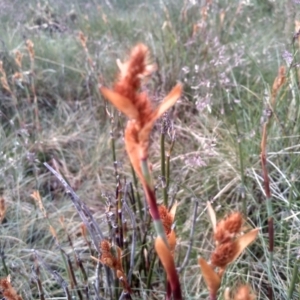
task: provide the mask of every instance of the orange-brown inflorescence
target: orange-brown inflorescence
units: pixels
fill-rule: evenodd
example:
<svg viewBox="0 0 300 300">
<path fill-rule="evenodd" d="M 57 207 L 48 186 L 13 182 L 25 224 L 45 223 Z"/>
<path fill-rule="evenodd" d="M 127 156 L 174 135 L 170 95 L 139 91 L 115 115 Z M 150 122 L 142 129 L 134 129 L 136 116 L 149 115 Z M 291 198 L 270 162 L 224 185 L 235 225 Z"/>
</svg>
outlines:
<svg viewBox="0 0 300 300">
<path fill-rule="evenodd" d="M 102 240 L 100 243 L 100 248 L 101 254 L 99 259 L 101 263 L 105 265 L 114 270 L 117 276 L 117 277 L 122 283 L 124 291 L 128 292 L 132 292 L 127 282 L 126 276 L 123 269 L 122 262 L 122 252 L 120 248 L 116 246 L 115 248 L 116 250 L 116 254 L 113 253 L 112 248 L 110 242 L 106 240 Z"/>
<path fill-rule="evenodd" d="M 232 262 L 237 252 L 237 248 L 238 246 L 235 242 L 235 237 L 240 233 L 243 221 L 242 215 L 238 212 L 230 214 L 226 219 L 221 220 L 217 225 L 215 231 L 214 237 L 217 246 L 215 250 L 211 256 L 211 262 L 213 266 L 225 269 L 228 264 Z"/>
<path fill-rule="evenodd" d="M 173 230 L 170 231 L 168 238 L 169 248 L 164 243 L 162 246 L 161 242 L 165 243 L 165 239 L 161 237 L 165 233 L 161 229 L 161 222 L 154 192 L 149 174 L 148 159 L 148 153 L 150 134 L 156 120 L 164 114 L 169 108 L 173 106 L 180 96 L 182 89 L 181 84 L 177 84 L 161 103 L 158 107 L 154 108 L 146 92 L 141 91 L 142 80 L 153 72 L 157 67 L 148 63 L 149 51 L 147 47 L 143 44 L 139 44 L 132 49 L 128 60 L 123 63 L 118 60 L 117 62 L 120 72 L 117 80 L 112 90 L 104 87 L 99 88 L 104 97 L 129 118 L 125 131 L 125 146 L 132 165 L 142 184 L 146 197 L 151 215 L 153 219 L 156 223 L 159 236 L 156 240 L 156 249 L 160 259 L 167 273 L 174 298 L 178 299 L 182 299 L 180 286 L 176 270 L 171 251 L 175 246 L 176 238 Z"/>
<path fill-rule="evenodd" d="M 221 279 L 228 265 L 237 259 L 240 254 L 254 241 L 258 233 L 258 228 L 251 230 L 245 234 L 241 234 L 243 219 L 242 215 L 238 212 L 232 213 L 226 218 L 217 223 L 215 213 L 209 202 L 208 205 L 208 211 L 214 230 L 214 239 L 217 246 L 211 256 L 211 264 L 208 264 L 203 258 L 199 258 L 199 263 L 203 276 L 212 298 L 215 299 L 221 282 Z M 254 300 L 254 298 L 236 298 L 240 295 L 245 294 L 245 288 L 241 288 L 236 294 L 235 300 Z M 227 290 L 225 294 L 225 299 L 230 300 L 229 290 Z M 218 271 L 214 270 L 218 267 Z"/>
<path fill-rule="evenodd" d="M 141 91 L 141 87 L 143 79 L 148 76 L 156 70 L 156 66 L 148 63 L 149 59 L 149 49 L 143 44 L 137 44 L 132 50 L 128 60 L 123 63 L 118 60 L 117 63 L 120 70 L 117 81 L 112 90 L 104 87 L 100 88 L 101 93 L 114 105 L 130 119 L 125 130 L 125 146 L 131 162 L 135 170 L 142 182 L 144 181 L 142 174 L 140 165 L 142 160 L 146 160 L 148 156 L 149 136 L 155 121 L 167 110 L 175 103 L 180 96 L 182 88 L 178 83 L 158 107 L 154 109 L 152 104 L 146 92 Z"/>
<path fill-rule="evenodd" d="M 273 107 L 274 108 L 277 95 L 279 91 L 284 84 L 286 80 L 286 70 L 284 66 L 280 66 L 278 70 L 278 74 L 273 83 L 271 95 L 271 103 Z"/>
<path fill-rule="evenodd" d="M 141 127 L 151 118 L 152 110 L 152 106 L 145 92 L 139 92 L 141 85 L 141 80 L 150 73 L 147 71 L 147 66 L 151 66 L 148 63 L 149 52 L 147 47 L 143 44 L 139 44 L 132 49 L 129 59 L 126 63 L 122 64 L 119 63 L 120 69 L 119 80 L 115 83 L 114 87 L 114 91 L 127 98 L 131 100 L 132 103 L 136 108 L 139 113 L 138 118 L 138 122 Z M 148 68 L 149 69 L 155 69 L 154 65 L 153 68 Z"/>
<path fill-rule="evenodd" d="M 166 233 L 166 235 L 170 234 L 173 221 L 173 217 L 169 212 L 167 208 L 164 205 L 160 205 L 158 208 L 160 217 Z"/>
<path fill-rule="evenodd" d="M 242 225 L 243 221 L 242 216 L 239 212 L 235 212 L 228 216 L 225 220 L 221 220 L 217 225 L 214 236 L 214 238 L 217 244 L 224 243 L 230 241 L 234 236 L 240 232 Z"/>
<path fill-rule="evenodd" d="M 10 276 L 9 276 L 6 278 L 0 279 L 0 295 L 1 295 L 3 299 L 12 300 L 22 300 L 22 297 L 17 294 L 17 293 L 12 286 L 10 282 Z"/>
<path fill-rule="evenodd" d="M 214 252 L 212 253 L 211 258 L 211 264 L 216 267 L 222 268 L 222 269 L 226 267 L 233 259 L 237 250 L 237 248 L 236 244 L 231 241 L 228 241 L 217 246 Z"/>
</svg>

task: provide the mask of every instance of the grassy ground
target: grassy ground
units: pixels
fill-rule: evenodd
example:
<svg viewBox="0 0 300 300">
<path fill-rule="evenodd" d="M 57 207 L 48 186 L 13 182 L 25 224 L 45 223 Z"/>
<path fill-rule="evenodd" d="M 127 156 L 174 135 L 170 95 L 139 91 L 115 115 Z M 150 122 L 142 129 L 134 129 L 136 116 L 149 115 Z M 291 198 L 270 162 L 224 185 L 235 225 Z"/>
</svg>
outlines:
<svg viewBox="0 0 300 300">
<path fill-rule="evenodd" d="M 182 265 L 190 240 L 190 232 L 195 204 L 198 203 L 192 250 L 186 265 L 180 274 L 184 299 L 207 299 L 208 295 L 197 262 L 198 255 L 208 260 L 213 246 L 212 231 L 206 212 L 206 201 L 212 201 L 219 218 L 235 210 L 243 211 L 248 226 L 261 228 L 259 237 L 240 259 L 230 266 L 222 280 L 222 289 L 248 282 L 257 295 L 257 299 L 268 299 L 268 287 L 273 289 L 274 299 L 298 299 L 300 288 L 298 269 L 299 259 L 299 197 L 300 193 L 299 168 L 299 107 L 298 41 L 293 39 L 299 4 L 293 1 L 193 1 L 53 1 L 43 2 L 14 0 L 0 2 L 0 55 L 10 90 L 3 85 L 0 90 L 1 127 L 0 186 L 6 209 L 1 228 L 0 244 L 2 256 L 1 277 L 11 274 L 13 284 L 24 299 L 40 299 L 37 282 L 41 281 L 46 299 L 62 299 L 66 294 L 62 280 L 67 283 L 72 299 L 81 299 L 77 290 L 88 288 L 91 300 L 96 292 L 92 283 L 97 282 L 94 262 L 90 258 L 90 254 L 96 255 L 82 236 L 80 218 L 61 185 L 42 164 L 46 161 L 62 174 L 80 197 L 89 207 L 105 236 L 113 236 L 114 230 L 107 220 L 107 202 L 114 202 L 117 172 L 122 184 L 132 182 L 132 174 L 124 148 L 123 133 L 125 118 L 104 101 L 98 90 L 98 82 L 110 86 L 117 71 L 116 59 L 125 57 L 133 45 L 141 41 L 149 46 L 159 69 L 147 87 L 155 101 L 160 101 L 178 80 L 184 83 L 184 94 L 166 118 L 169 124 L 164 146 L 169 149 L 175 133 L 175 142 L 170 161 L 171 176 L 168 191 L 169 199 L 176 198 L 180 203 L 176 217 L 177 244 L 176 255 L 178 266 Z M 270 110 L 272 84 L 281 65 L 286 67 L 287 80 L 277 95 L 268 127 L 267 164 L 270 179 L 272 211 L 267 208 L 260 161 L 260 147 L 262 124 Z M 133 272 L 140 293 L 133 295 L 133 299 L 163 299 L 165 287 L 159 282 L 165 278 L 157 262 L 150 287 L 146 285 L 147 276 L 136 267 Z M 152 136 L 151 158 L 158 199 L 163 200 L 163 181 L 161 177 L 161 122 L 158 122 Z M 272 267 L 268 247 L 267 219 L 271 214 L 274 218 L 275 242 Z M 39 190 L 47 213 L 47 219 L 30 195 L 35 190 Z M 79 282 L 72 285 L 65 262 L 69 256 Z M 152 231 L 151 226 L 146 242 L 149 258 L 153 260 Z M 82 261 L 87 275 L 87 282 L 82 271 L 74 261 L 74 249 Z M 29 38 L 34 44 L 34 57 L 31 61 L 26 42 Z M 23 54 L 22 66 L 18 66 L 15 60 L 16 50 Z M 80 41 L 79 31 L 87 37 L 86 50 Z M 119 299 L 118 291 L 111 296 L 102 292 L 104 299 Z M 128 235 L 132 234 L 132 220 L 125 213 L 128 224 Z M 56 231 L 57 239 L 49 232 L 49 222 Z M 16 71 L 23 75 L 22 80 L 15 79 Z M 141 256 L 139 245 L 137 249 L 137 260 Z M 64 226 L 58 223 L 63 216 Z M 66 233 L 71 237 L 72 247 Z"/>
</svg>

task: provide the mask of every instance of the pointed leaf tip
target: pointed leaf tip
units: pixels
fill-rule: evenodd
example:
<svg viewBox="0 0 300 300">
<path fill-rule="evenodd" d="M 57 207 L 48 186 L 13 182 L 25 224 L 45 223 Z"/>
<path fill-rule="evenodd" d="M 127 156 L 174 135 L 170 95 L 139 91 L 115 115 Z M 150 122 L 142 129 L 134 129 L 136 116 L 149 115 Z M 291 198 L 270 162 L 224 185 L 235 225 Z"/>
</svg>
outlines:
<svg viewBox="0 0 300 300">
<path fill-rule="evenodd" d="M 164 99 L 154 112 L 153 119 L 155 120 L 162 116 L 167 110 L 173 106 L 180 97 L 182 92 L 182 86 L 179 82 L 169 93 Z"/>
<path fill-rule="evenodd" d="M 211 294 L 216 294 L 219 288 L 221 283 L 221 279 L 220 277 L 213 269 L 203 258 L 199 258 L 198 261 L 199 264 L 201 269 L 202 275 L 203 273 L 204 280 L 208 289 Z"/>
<path fill-rule="evenodd" d="M 210 202 L 208 200 L 207 202 L 207 206 L 208 214 L 210 218 L 213 228 L 214 234 L 216 230 L 216 228 L 217 223 L 216 216 L 215 212 Z"/>
<path fill-rule="evenodd" d="M 123 113 L 130 119 L 137 119 L 139 116 L 139 112 L 131 101 L 131 100 L 114 91 L 109 89 L 105 87 L 99 87 L 100 91 L 104 97 L 108 100 L 119 110 Z"/>
<path fill-rule="evenodd" d="M 232 261 L 236 260 L 241 253 L 255 240 L 258 234 L 259 230 L 259 228 L 256 228 L 252 230 L 241 236 L 236 239 L 234 243 L 236 243 L 237 247 L 237 251 Z"/>
</svg>

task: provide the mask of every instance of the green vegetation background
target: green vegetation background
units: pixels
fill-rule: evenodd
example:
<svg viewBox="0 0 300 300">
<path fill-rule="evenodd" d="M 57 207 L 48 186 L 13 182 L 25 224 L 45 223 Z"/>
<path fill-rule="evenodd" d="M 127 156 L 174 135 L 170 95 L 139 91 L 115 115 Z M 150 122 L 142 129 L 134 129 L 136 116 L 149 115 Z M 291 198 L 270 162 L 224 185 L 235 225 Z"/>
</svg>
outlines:
<svg viewBox="0 0 300 300">
<path fill-rule="evenodd" d="M 61 249 L 73 259 L 74 251 L 68 241 L 67 232 L 87 271 L 88 283 L 84 283 L 80 270 L 75 268 L 79 281 L 79 288 L 89 287 L 92 299 L 94 294 L 95 264 L 90 258 L 89 249 L 80 232 L 80 220 L 70 200 L 65 194 L 59 182 L 48 172 L 43 163 L 55 164 L 84 202 L 88 205 L 106 236 L 111 236 L 105 212 L 107 200 L 114 198 L 116 186 L 116 165 L 122 180 L 133 181 L 123 142 L 123 127 L 125 120 L 99 95 L 98 82 L 111 87 L 117 71 L 116 58 L 123 59 L 137 42 L 144 42 L 151 50 L 153 59 L 160 69 L 146 86 L 155 102 L 160 101 L 177 81 L 184 82 L 184 95 L 167 117 L 169 125 L 165 143 L 168 150 L 175 133 L 175 144 L 171 155 L 169 197 L 178 200 L 180 204 L 176 218 L 178 266 L 182 263 L 190 241 L 189 236 L 195 200 L 199 204 L 193 237 L 194 241 L 188 262 L 181 274 L 182 289 L 185 299 L 207 299 L 207 293 L 197 262 L 198 255 L 208 259 L 212 248 L 212 232 L 205 209 L 207 201 L 212 201 L 220 217 L 232 211 L 240 210 L 244 212 L 248 227 L 262 227 L 259 238 L 236 263 L 231 266 L 223 280 L 222 287 L 248 282 L 256 293 L 258 299 L 266 299 L 267 287 L 271 285 L 276 299 L 298 299 L 300 290 L 298 269 L 299 259 L 299 198 L 300 188 L 299 173 L 300 124 L 298 66 L 299 56 L 295 25 L 300 7 L 297 1 L 246 0 L 178 1 L 99 0 L 81 1 L 41 1 L 1 0 L 0 5 L 0 56 L 12 94 L 0 86 L 0 189 L 7 208 L 1 227 L 0 246 L 2 261 L 0 268 L 1 277 L 11 274 L 13 284 L 24 299 L 39 299 L 36 275 L 41 279 L 46 299 L 60 299 L 66 295 L 49 270 L 34 258 L 32 249 L 36 250 L 47 266 L 57 271 L 69 286 L 69 278 L 58 245 L 49 231 L 49 222 L 56 229 Z M 287 81 L 278 95 L 268 136 L 268 166 L 270 177 L 275 228 L 275 246 L 272 276 L 268 275 L 267 213 L 260 162 L 261 121 L 266 117 L 273 82 L 281 65 L 287 66 Z M 163 192 L 160 165 L 160 141 L 161 124 L 157 124 L 153 134 L 151 156 L 158 199 L 162 200 Z M 134 299 L 163 299 L 165 288 L 159 282 L 164 275 L 157 263 L 151 293 L 147 293 L 142 276 L 134 269 L 140 292 Z M 47 221 L 30 195 L 35 189 L 40 191 L 48 217 Z M 25 42 L 29 39 L 34 43 L 35 57 L 33 66 L 30 61 Z M 14 57 L 17 50 L 24 54 L 21 70 L 17 65 Z M 80 30 L 87 38 L 87 53 L 79 40 Z M 113 136 L 118 164 L 114 164 L 111 144 Z M 13 79 L 17 71 L 23 74 L 23 81 Z M 64 217 L 65 230 L 59 223 L 59 217 Z M 71 289 L 73 299 L 77 299 L 76 288 Z M 39 275 L 31 270 L 40 264 Z M 36 92 L 36 105 L 32 85 Z"/>
</svg>

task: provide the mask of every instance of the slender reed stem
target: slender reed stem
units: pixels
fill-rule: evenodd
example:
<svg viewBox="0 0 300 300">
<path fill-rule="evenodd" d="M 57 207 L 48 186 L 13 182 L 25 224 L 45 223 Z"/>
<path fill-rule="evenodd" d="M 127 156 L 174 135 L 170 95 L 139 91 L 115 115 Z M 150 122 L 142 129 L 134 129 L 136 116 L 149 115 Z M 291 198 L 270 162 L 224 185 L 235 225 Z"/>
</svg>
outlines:
<svg viewBox="0 0 300 300">
<path fill-rule="evenodd" d="M 299 260 L 296 261 L 298 262 L 296 262 L 294 267 L 291 281 L 290 286 L 288 292 L 288 298 L 287 298 L 288 300 L 293 299 L 293 295 L 295 288 L 296 284 L 299 280 L 298 281 L 299 269 Z"/>
<path fill-rule="evenodd" d="M 165 150 L 165 135 L 162 131 L 160 138 L 161 153 L 161 174 L 163 185 L 163 202 L 166 207 L 168 207 L 168 196 L 166 182 L 166 169 Z"/>
<path fill-rule="evenodd" d="M 37 262 L 37 260 L 35 264 L 36 266 L 37 267 L 32 266 L 32 271 L 34 275 L 34 281 L 36 281 L 37 286 L 39 294 L 39 296 L 40 300 L 45 300 L 44 292 L 42 284 L 40 278 L 40 273 L 39 266 Z M 35 259 L 36 261 L 36 258 Z"/>
<path fill-rule="evenodd" d="M 272 271 L 273 260 L 274 238 L 274 229 L 273 218 L 272 203 L 269 178 L 267 167 L 266 151 L 267 141 L 267 128 L 268 122 L 264 122 L 263 129 L 261 145 L 261 164 L 263 173 L 264 185 L 266 197 L 266 205 L 268 216 L 268 225 L 269 247 L 269 254 L 268 269 L 269 285 L 270 283 L 269 290 L 269 294 L 268 296 L 269 300 L 273 300 L 272 279 L 273 278 Z"/>
<path fill-rule="evenodd" d="M 149 274 L 148 272 L 146 287 L 147 291 L 150 291 L 151 289 L 151 284 L 153 272 L 155 263 L 156 263 L 157 256 L 158 255 L 154 254 L 154 258 L 152 258 L 151 263 L 149 269 Z"/>
<path fill-rule="evenodd" d="M 9 273 L 5 260 L 5 255 L 3 251 L 1 251 L 1 255 L 0 253 L 2 263 L 6 277 L 7 275 L 8 277 Z"/>
<path fill-rule="evenodd" d="M 131 167 L 133 180 L 134 186 L 136 190 L 136 195 L 138 206 L 139 213 L 140 219 L 141 220 L 143 220 L 143 207 L 140 195 L 138 191 L 138 181 L 134 170 L 132 166 Z"/>
<path fill-rule="evenodd" d="M 244 167 L 243 156 L 243 150 L 242 146 L 241 141 L 238 141 L 238 145 L 239 161 L 240 167 L 241 181 L 242 189 L 244 189 L 245 185 Z M 234 120 L 236 131 L 236 133 L 239 140 L 240 138 L 240 134 L 239 127 L 237 122 L 237 118 L 235 108 L 236 107 L 232 106 L 234 111 Z M 247 215 L 247 208 L 246 199 L 243 194 L 242 197 L 242 211 L 245 216 Z"/>
<path fill-rule="evenodd" d="M 182 264 L 178 271 L 179 273 L 184 269 L 187 264 L 189 260 L 189 258 L 193 244 L 194 236 L 194 231 L 196 223 L 197 214 L 198 206 L 199 204 L 197 200 L 195 200 L 194 205 L 194 209 L 192 223 L 190 233 L 189 243 L 187 253 L 186 251 L 186 255 Z"/>
<path fill-rule="evenodd" d="M 175 142 L 175 133 L 174 136 L 173 135 L 172 140 L 169 151 L 167 152 L 166 159 L 166 176 L 165 180 L 166 188 L 167 189 L 169 188 L 170 178 L 170 161 L 171 155 Z"/>
</svg>

